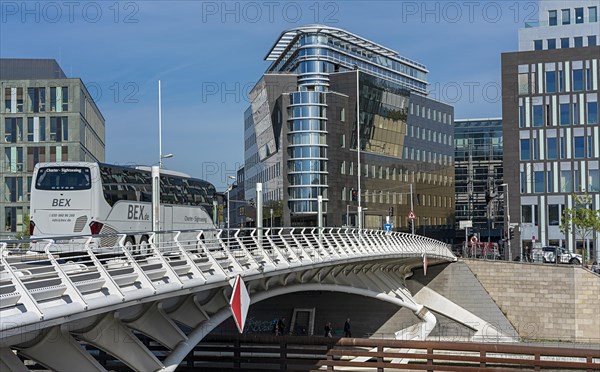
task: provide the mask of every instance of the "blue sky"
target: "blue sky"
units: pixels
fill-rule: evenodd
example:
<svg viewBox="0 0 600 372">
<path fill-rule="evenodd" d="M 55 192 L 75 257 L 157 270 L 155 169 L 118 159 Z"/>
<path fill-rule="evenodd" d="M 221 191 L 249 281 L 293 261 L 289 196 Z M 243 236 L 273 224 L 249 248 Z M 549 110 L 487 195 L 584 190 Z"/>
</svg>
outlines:
<svg viewBox="0 0 600 372">
<path fill-rule="evenodd" d="M 247 93 L 269 65 L 263 58 L 283 30 L 316 23 L 340 27 L 390 48 L 428 67 L 431 96 L 454 105 L 456 118 L 501 117 L 500 76 L 500 53 L 517 50 L 517 31 L 525 22 L 534 21 L 538 1 L 153 1 L 38 2 L 4 1 L 0 3 L 0 56 L 4 58 L 56 58 L 68 76 L 81 78 L 95 98 L 106 120 L 106 162 L 121 164 L 152 164 L 158 162 L 157 80 L 162 80 L 163 153 L 174 153 L 174 158 L 164 160 L 165 167 L 208 179 L 221 189 L 228 175 L 243 163 L 243 112 L 248 106 Z"/>
</svg>

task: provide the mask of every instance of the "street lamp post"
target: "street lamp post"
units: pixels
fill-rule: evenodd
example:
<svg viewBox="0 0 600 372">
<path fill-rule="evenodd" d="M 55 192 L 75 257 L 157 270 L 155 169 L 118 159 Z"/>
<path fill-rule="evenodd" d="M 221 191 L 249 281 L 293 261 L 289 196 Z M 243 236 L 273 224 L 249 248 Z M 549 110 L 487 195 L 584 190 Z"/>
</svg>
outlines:
<svg viewBox="0 0 600 372">
<path fill-rule="evenodd" d="M 231 179 L 235 180 L 235 176 L 228 176 L 227 179 L 227 188 L 226 192 L 227 196 L 227 227 L 228 235 L 229 237 L 230 221 L 230 192 L 233 187 L 233 182 L 230 186 L 229 181 Z"/>
<path fill-rule="evenodd" d="M 508 261 L 512 261 L 511 241 L 510 234 L 510 221 L 509 198 L 509 191 L 508 184 L 504 183 L 499 186 L 502 186 L 504 191 L 506 217 L 506 220 L 505 231 L 507 235 L 506 240 L 507 244 L 508 256 Z"/>
<path fill-rule="evenodd" d="M 360 120 L 360 110 L 359 71 L 357 66 L 356 69 L 356 108 L 357 135 L 357 163 L 358 171 L 357 169 L 358 189 L 358 206 L 357 210 L 358 218 L 358 227 L 360 231 L 363 226 L 362 216 L 363 212 L 361 202 L 362 197 L 361 186 L 361 158 L 360 154 L 361 150 L 361 143 Z"/>
</svg>

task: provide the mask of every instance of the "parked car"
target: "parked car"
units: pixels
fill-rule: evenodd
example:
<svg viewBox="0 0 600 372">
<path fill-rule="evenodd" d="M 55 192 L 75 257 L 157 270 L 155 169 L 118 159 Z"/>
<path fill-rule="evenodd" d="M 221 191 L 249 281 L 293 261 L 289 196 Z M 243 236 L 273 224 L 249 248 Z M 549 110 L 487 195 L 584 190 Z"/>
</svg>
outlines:
<svg viewBox="0 0 600 372">
<path fill-rule="evenodd" d="M 556 258 L 558 255 L 558 262 L 563 264 L 567 264 L 580 265 L 583 259 L 581 255 L 570 252 L 563 247 L 551 246 L 545 246 L 540 248 L 534 248 L 532 251 L 532 257 L 534 262 L 556 263 Z"/>
</svg>

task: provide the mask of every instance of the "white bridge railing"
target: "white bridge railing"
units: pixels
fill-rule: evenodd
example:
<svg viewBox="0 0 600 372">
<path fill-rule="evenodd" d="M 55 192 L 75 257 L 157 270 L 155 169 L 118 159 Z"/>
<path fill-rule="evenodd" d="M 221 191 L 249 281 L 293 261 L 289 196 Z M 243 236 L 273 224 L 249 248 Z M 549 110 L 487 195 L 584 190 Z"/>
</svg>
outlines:
<svg viewBox="0 0 600 372">
<path fill-rule="evenodd" d="M 142 238 L 135 245 L 132 238 L 124 234 L 69 237 L 58 237 L 41 241 L 0 241 L 0 332 L 88 311 L 157 296 L 176 296 L 204 286 L 208 289 L 221 286 L 238 273 L 249 279 L 273 275 L 279 272 L 358 261 L 373 260 L 413 259 L 417 267 L 423 254 L 431 261 L 454 261 L 455 257 L 444 243 L 425 237 L 401 233 L 386 233 L 382 231 L 335 228 L 266 228 L 259 232 L 255 229 L 210 230 L 135 233 Z M 35 247 L 38 252 L 24 252 L 23 246 Z"/>
</svg>

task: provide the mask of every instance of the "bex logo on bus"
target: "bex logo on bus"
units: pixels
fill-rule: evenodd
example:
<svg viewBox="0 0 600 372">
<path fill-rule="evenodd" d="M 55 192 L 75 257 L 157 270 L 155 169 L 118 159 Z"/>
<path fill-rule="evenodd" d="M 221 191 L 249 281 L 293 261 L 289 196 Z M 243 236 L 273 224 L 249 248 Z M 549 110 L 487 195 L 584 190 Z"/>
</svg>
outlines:
<svg viewBox="0 0 600 372">
<path fill-rule="evenodd" d="M 148 213 L 144 213 L 145 206 L 137 205 L 130 205 L 129 204 L 128 209 L 127 219 L 132 220 L 150 220 L 150 217 Z"/>
<path fill-rule="evenodd" d="M 70 205 L 71 199 L 64 199 L 60 198 L 62 199 L 53 199 L 52 202 L 52 207 L 70 207 Z"/>
</svg>

